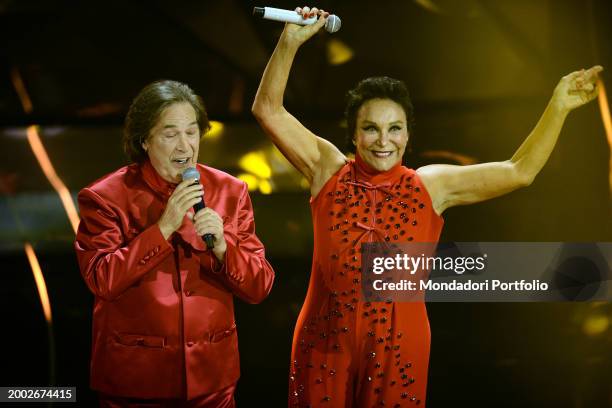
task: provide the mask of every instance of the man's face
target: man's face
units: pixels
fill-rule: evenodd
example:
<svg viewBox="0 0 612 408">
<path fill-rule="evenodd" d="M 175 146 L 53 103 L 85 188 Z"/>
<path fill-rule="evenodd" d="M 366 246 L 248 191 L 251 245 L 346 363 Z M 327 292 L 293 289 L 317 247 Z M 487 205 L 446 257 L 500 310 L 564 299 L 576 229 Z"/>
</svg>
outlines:
<svg viewBox="0 0 612 408">
<path fill-rule="evenodd" d="M 197 121 L 195 111 L 189 103 L 184 102 L 173 104 L 163 110 L 157 122 L 151 130 L 148 138 L 142 145 L 149 157 L 152 165 L 160 176 L 165 180 L 172 183 L 178 183 L 182 180 L 181 175 L 186 168 L 195 166 L 198 156 L 200 137 L 200 132 Z"/>
</svg>

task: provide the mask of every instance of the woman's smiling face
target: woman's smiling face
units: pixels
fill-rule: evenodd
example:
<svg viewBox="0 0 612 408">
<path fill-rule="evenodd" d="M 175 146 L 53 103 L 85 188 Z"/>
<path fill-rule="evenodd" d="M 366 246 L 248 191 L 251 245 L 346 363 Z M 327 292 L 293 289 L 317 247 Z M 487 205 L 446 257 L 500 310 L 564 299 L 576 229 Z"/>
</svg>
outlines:
<svg viewBox="0 0 612 408">
<path fill-rule="evenodd" d="M 373 168 L 379 171 L 384 171 L 388 170 L 401 161 L 405 151 L 409 136 L 407 128 L 407 118 L 402 106 L 390 99 L 369 99 L 358 110 L 354 137 L 353 142 L 360 157 Z"/>
</svg>

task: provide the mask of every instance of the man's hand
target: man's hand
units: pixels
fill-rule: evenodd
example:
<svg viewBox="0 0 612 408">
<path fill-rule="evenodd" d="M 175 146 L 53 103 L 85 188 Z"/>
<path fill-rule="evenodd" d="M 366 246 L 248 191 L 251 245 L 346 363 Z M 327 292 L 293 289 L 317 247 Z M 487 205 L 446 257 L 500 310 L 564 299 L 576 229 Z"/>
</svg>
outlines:
<svg viewBox="0 0 612 408">
<path fill-rule="evenodd" d="M 162 234 L 166 240 L 180 227 L 187 212 L 191 208 L 202 199 L 203 193 L 203 188 L 200 183 L 194 184 L 195 179 L 189 179 L 181 182 L 177 186 L 172 194 L 169 198 L 163 213 L 158 222 L 158 224 Z"/>
<path fill-rule="evenodd" d="M 597 80 L 598 82 L 598 73 L 604 70 L 602 66 L 597 65 L 587 70 L 582 70 L 573 72 L 563 77 L 555 88 L 552 99 L 553 105 L 562 112 L 566 113 L 593 100 L 597 97 L 598 93 Z"/>
<path fill-rule="evenodd" d="M 199 236 L 203 236 L 206 234 L 212 234 L 214 237 L 214 247 L 212 250 L 215 255 L 220 262 L 224 262 L 224 259 L 227 246 L 224 235 L 223 221 L 219 214 L 209 207 L 206 207 L 195 214 L 193 220 L 196 231 Z"/>
</svg>

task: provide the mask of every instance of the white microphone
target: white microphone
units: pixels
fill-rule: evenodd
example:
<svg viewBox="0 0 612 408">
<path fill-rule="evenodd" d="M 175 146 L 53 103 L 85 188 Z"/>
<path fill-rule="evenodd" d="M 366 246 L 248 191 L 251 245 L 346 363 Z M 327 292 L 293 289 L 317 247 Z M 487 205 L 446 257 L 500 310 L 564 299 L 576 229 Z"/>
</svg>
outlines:
<svg viewBox="0 0 612 408">
<path fill-rule="evenodd" d="M 268 7 L 254 7 L 253 11 L 253 15 L 264 19 L 290 23 L 301 25 L 309 25 L 314 24 L 317 20 L 317 16 L 312 17 L 305 19 L 295 11 Z M 325 28 L 329 33 L 336 33 L 341 27 L 341 22 L 340 18 L 332 14 L 327 17 Z"/>
</svg>

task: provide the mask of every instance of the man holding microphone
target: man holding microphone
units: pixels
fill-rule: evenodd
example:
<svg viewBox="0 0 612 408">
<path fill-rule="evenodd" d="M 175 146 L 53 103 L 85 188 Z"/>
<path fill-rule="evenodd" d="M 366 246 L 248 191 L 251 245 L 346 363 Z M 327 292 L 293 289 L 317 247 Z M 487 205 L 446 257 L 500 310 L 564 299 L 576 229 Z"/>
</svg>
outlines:
<svg viewBox="0 0 612 408">
<path fill-rule="evenodd" d="M 239 375 L 238 347 L 233 305 L 234 294 L 249 303 L 260 303 L 271 290 L 275 273 L 265 258 L 264 247 L 255 234 L 253 211 L 246 184 L 223 172 L 197 163 L 200 138 L 209 128 L 209 121 L 201 99 L 186 85 L 175 81 L 159 81 L 146 86 L 134 100 L 127 115 L 124 137 L 124 148 L 132 163 L 94 182 L 79 193 L 79 205 L 82 219 L 77 234 L 75 247 L 82 275 L 88 287 L 95 294 L 91 371 L 91 387 L 99 392 L 101 407 L 136 407 L 146 403 L 146 407 L 234 407 L 234 392 Z M 205 190 L 207 207 L 194 213 L 192 208 L 202 201 Z M 181 177 L 189 169 L 195 176 Z M 211 236 L 209 246 L 201 237 Z"/>
</svg>

